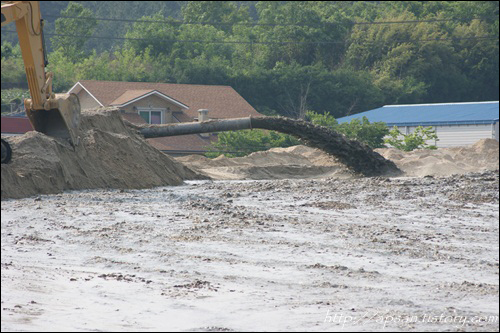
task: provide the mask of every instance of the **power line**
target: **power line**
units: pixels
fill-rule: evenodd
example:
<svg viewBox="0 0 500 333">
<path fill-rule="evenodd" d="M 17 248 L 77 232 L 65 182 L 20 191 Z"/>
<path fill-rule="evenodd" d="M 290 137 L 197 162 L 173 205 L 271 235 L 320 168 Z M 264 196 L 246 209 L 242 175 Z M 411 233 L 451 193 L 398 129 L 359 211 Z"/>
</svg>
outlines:
<svg viewBox="0 0 500 333">
<path fill-rule="evenodd" d="M 212 21 L 200 22 L 175 21 L 157 20 L 145 20 L 139 19 L 135 20 L 131 19 L 101 18 L 89 17 L 67 16 L 45 15 L 43 16 L 57 19 L 61 18 L 66 19 L 94 20 L 101 21 L 122 22 L 137 23 L 158 23 L 176 25 L 208 25 L 231 26 L 239 25 L 246 26 L 308 26 L 315 27 L 325 25 L 336 25 L 339 23 L 333 22 L 323 22 L 315 24 L 307 23 L 273 23 L 251 22 L 216 22 Z M 476 17 L 468 19 L 439 19 L 417 20 L 390 21 L 360 22 L 350 21 L 354 25 L 373 25 L 396 24 L 411 24 L 426 23 L 449 22 L 463 22 L 481 20 L 498 19 L 498 17 L 493 16 L 489 17 L 482 17 L 478 18 Z"/>
<path fill-rule="evenodd" d="M 354 22 L 355 25 L 373 25 L 394 24 L 410 24 L 427 23 L 450 22 L 463 22 L 480 20 L 481 21 L 492 19 L 498 19 L 498 17 L 492 17 L 494 16 L 490 17 L 475 18 L 465 19 L 437 19 L 421 20 L 417 20 L 395 21 L 386 21 L 364 22 Z"/>
<path fill-rule="evenodd" d="M 142 38 L 124 37 L 102 36 L 88 36 L 64 34 L 48 33 L 45 36 L 60 37 L 83 38 L 97 39 L 116 40 L 152 41 L 156 42 L 179 43 L 194 43 L 217 44 L 243 44 L 252 45 L 256 44 L 275 45 L 298 44 L 314 44 L 318 45 L 333 44 L 345 44 L 347 41 L 227 41 L 205 40 L 172 40 L 156 38 Z M 436 38 L 413 40 L 392 40 L 387 42 L 396 43 L 415 43 L 420 42 L 443 41 L 468 40 L 494 40 L 500 38 L 497 36 L 476 36 L 474 37 L 462 37 L 440 38 Z M 365 43 L 371 41 L 363 40 L 349 40 L 352 42 L 360 41 Z M 5 30 L 1 32 L 16 33 L 16 31 L 9 30 Z"/>
</svg>

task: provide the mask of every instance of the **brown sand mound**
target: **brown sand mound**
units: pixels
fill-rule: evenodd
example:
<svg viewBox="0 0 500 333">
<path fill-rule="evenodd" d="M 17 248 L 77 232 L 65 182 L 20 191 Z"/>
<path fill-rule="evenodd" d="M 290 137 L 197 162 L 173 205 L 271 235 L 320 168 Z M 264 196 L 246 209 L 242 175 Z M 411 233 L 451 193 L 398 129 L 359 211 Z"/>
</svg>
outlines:
<svg viewBox="0 0 500 333">
<path fill-rule="evenodd" d="M 68 190 L 100 188 L 133 189 L 182 184 L 183 180 L 200 178 L 201 176 L 152 147 L 147 142 L 125 126 L 117 110 L 91 110 L 83 112 L 80 127 L 80 143 L 75 150 L 67 143 L 38 132 L 29 132 L 22 136 L 9 138 L 13 151 L 13 160 L 8 164 L 2 164 L 1 177 L 1 198 L 20 198 L 38 194 L 57 193 Z"/>
<path fill-rule="evenodd" d="M 288 148 L 275 148 L 265 152 L 254 153 L 246 157 L 230 159 L 223 156 L 216 159 L 210 159 L 200 156 L 190 156 L 178 158 L 179 161 L 200 172 L 215 179 L 223 180 L 264 179 L 294 179 L 317 178 L 344 178 L 353 176 L 346 167 L 335 158 L 318 149 L 305 146 L 295 146 Z M 499 162 L 499 145 L 497 141 L 492 139 L 484 139 L 469 147 L 458 147 L 435 150 L 418 150 L 411 152 L 405 152 L 395 149 L 377 149 L 376 151 L 389 160 L 393 161 L 399 168 L 405 172 L 405 176 L 449 176 L 455 174 L 463 174 L 497 170 Z"/>
<path fill-rule="evenodd" d="M 245 157 L 235 158 L 229 158 L 222 156 L 215 159 L 210 159 L 200 156 L 187 156 L 176 159 L 203 174 L 217 180 L 237 180 L 250 179 L 254 180 L 271 179 L 294 179 L 327 178 L 332 177 L 343 178 L 352 176 L 352 172 L 346 166 L 339 162 L 333 157 L 317 149 L 305 146 L 296 146 L 288 148 L 275 148 L 268 151 L 261 152 L 257 152 Z"/>
<path fill-rule="evenodd" d="M 376 151 L 386 158 L 391 160 L 402 170 L 409 176 L 447 176 L 455 174 L 462 174 L 495 170 L 499 169 L 499 142 L 493 139 L 484 139 L 471 146 L 462 147 L 444 148 L 436 150 L 416 150 L 412 152 L 403 152 L 393 148 L 387 149 L 377 149 Z"/>
</svg>

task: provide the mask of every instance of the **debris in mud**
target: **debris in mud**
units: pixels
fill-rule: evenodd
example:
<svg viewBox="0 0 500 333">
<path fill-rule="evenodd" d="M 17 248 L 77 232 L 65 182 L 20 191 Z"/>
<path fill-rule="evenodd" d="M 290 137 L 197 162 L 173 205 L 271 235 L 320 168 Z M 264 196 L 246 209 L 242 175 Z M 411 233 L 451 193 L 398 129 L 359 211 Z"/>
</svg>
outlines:
<svg viewBox="0 0 500 333">
<path fill-rule="evenodd" d="M 351 204 L 337 201 L 330 201 L 328 202 L 320 202 L 305 204 L 301 205 L 304 207 L 311 207 L 323 209 L 328 210 L 342 210 L 355 208 L 355 206 Z"/>
<path fill-rule="evenodd" d="M 218 289 L 212 285 L 209 281 L 205 281 L 197 280 L 194 282 L 182 285 L 176 285 L 172 286 L 175 288 L 194 289 L 207 289 L 213 291 L 218 291 Z"/>
<path fill-rule="evenodd" d="M 222 327 L 211 326 L 209 327 L 203 327 L 199 329 L 191 330 L 191 332 L 229 332 L 236 332 L 233 330 L 228 328 Z"/>
</svg>

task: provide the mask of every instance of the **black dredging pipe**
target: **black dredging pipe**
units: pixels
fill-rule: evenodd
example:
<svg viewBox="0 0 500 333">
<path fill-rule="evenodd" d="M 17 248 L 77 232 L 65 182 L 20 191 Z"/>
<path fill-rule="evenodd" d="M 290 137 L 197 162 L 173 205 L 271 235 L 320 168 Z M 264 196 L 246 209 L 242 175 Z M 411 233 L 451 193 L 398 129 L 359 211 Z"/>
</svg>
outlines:
<svg viewBox="0 0 500 333">
<path fill-rule="evenodd" d="M 251 129 L 252 129 L 252 118 L 238 118 L 234 119 L 211 120 L 203 122 L 183 123 L 160 125 L 150 125 L 146 127 L 140 127 L 139 132 L 146 138 L 151 138 L 186 135 L 210 133 Z"/>
<path fill-rule="evenodd" d="M 263 129 L 276 131 L 294 136 L 300 139 L 307 145 L 318 148 L 335 157 L 355 172 L 368 176 L 400 176 L 404 173 L 392 162 L 386 159 L 366 145 L 354 140 L 350 140 L 343 135 L 326 127 L 318 126 L 306 121 L 280 117 L 250 117 L 230 119 L 212 120 L 203 122 L 183 123 L 159 125 L 138 125 L 127 123 L 138 131 L 146 138 L 152 138 L 232 131 L 251 129 Z"/>
</svg>

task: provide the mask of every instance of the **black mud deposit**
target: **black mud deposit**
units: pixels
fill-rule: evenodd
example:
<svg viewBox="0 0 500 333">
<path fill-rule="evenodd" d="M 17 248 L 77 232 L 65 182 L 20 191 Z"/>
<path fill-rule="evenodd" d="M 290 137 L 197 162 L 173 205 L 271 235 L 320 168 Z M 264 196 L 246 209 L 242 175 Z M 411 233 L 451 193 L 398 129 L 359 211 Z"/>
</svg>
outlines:
<svg viewBox="0 0 500 333">
<path fill-rule="evenodd" d="M 272 117 L 258 117 L 252 119 L 252 127 L 257 128 L 277 131 L 283 133 L 289 134 L 299 138 L 306 144 L 313 147 L 318 148 L 336 157 L 343 163 L 355 171 L 367 176 L 378 176 L 383 175 L 396 176 L 403 174 L 393 162 L 386 159 L 379 154 L 375 152 L 369 147 L 357 141 L 348 139 L 342 135 L 325 127 L 313 125 L 312 123 L 293 119 L 280 117 L 276 118 Z"/>
</svg>

